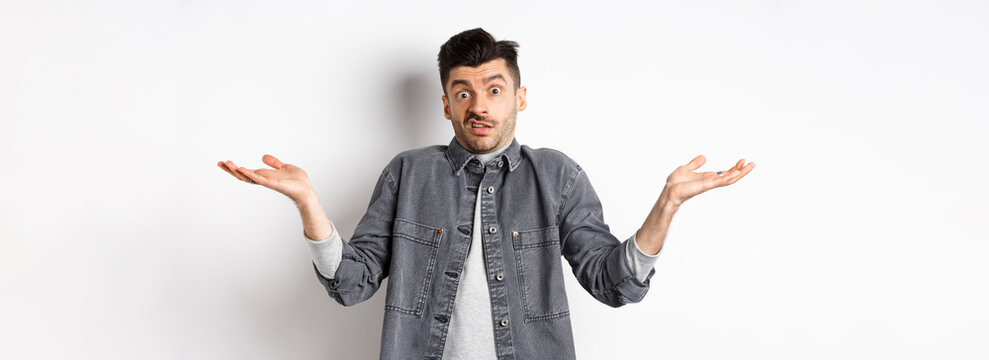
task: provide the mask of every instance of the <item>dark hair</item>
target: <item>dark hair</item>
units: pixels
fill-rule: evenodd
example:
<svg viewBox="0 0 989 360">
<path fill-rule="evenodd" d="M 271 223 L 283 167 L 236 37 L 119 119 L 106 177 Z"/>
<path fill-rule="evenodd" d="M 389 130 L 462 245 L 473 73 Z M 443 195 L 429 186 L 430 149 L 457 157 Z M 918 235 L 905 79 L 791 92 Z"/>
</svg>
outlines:
<svg viewBox="0 0 989 360">
<path fill-rule="evenodd" d="M 493 36 L 481 28 L 476 28 L 467 30 L 453 36 L 441 46 L 438 56 L 438 62 L 441 84 L 445 96 L 446 92 L 446 84 L 449 79 L 450 70 L 458 66 L 466 66 L 475 67 L 497 58 L 504 59 L 513 79 L 515 90 L 520 88 L 520 74 L 517 62 L 517 52 L 518 42 L 506 40 L 496 41 Z"/>
</svg>

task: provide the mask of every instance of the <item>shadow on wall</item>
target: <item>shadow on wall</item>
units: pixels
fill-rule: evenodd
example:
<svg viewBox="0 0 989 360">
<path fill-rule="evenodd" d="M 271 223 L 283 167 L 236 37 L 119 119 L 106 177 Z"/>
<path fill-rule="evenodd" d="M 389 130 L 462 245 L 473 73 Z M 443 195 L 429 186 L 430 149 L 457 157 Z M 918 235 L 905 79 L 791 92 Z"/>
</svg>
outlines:
<svg viewBox="0 0 989 360">
<path fill-rule="evenodd" d="M 428 72 L 407 72 L 401 75 L 396 86 L 399 94 L 395 97 L 401 101 L 395 109 L 399 111 L 392 117 L 398 127 L 404 130 L 401 137 L 405 142 L 406 148 L 411 148 L 425 146 L 433 144 L 447 145 L 454 135 L 448 120 L 443 116 L 442 93 L 438 72 L 434 71 Z"/>
</svg>

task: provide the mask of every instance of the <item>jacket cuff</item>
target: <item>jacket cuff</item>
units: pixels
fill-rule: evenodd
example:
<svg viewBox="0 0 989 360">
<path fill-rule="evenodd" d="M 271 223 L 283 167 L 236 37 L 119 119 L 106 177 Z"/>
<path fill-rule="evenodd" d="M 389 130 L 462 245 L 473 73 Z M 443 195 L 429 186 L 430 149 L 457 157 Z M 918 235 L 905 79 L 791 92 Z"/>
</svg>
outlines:
<svg viewBox="0 0 989 360">
<path fill-rule="evenodd" d="M 629 263 L 627 257 L 629 244 L 626 243 L 633 238 L 628 238 L 621 246 L 622 257 L 619 265 L 621 278 L 615 288 L 621 304 L 636 303 L 641 301 L 648 292 L 651 277 L 655 274 L 655 268 L 651 269 L 642 281 L 636 275 L 635 271 Z"/>
<path fill-rule="evenodd" d="M 365 300 L 371 296 L 380 285 L 380 270 L 370 266 L 357 252 L 355 248 L 341 238 L 339 241 L 342 246 L 342 258 L 336 271 L 335 278 L 328 278 L 322 275 L 314 262 L 314 270 L 319 281 L 324 287 L 328 295 L 344 306 L 352 306 Z"/>
</svg>

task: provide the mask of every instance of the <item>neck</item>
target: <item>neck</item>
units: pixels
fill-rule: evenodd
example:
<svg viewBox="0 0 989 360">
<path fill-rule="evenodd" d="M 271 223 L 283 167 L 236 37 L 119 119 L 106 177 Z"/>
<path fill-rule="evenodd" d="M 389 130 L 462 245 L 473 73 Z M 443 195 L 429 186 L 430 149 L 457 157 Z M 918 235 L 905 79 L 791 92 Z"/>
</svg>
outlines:
<svg viewBox="0 0 989 360">
<path fill-rule="evenodd" d="M 481 154 L 472 152 L 478 159 L 483 164 L 487 164 L 491 160 L 497 157 L 507 149 L 511 144 L 511 142 L 508 143 L 497 149 L 488 153 Z"/>
</svg>

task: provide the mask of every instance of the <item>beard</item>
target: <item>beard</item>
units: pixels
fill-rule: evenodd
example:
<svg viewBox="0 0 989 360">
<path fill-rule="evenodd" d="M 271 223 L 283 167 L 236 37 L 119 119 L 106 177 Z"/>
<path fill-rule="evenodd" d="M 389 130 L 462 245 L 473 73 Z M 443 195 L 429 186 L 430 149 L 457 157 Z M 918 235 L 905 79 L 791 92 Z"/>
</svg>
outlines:
<svg viewBox="0 0 989 360">
<path fill-rule="evenodd" d="M 513 110 L 511 114 L 498 121 L 493 121 L 492 117 L 487 117 L 472 113 L 467 116 L 463 122 L 466 125 L 471 119 L 490 124 L 493 126 L 494 131 L 484 136 L 479 136 L 472 134 L 469 126 L 465 126 L 462 131 L 461 139 L 461 143 L 468 151 L 478 154 L 484 154 L 489 153 L 505 145 L 506 137 L 511 136 L 511 131 L 514 126 L 517 110 Z"/>
</svg>

